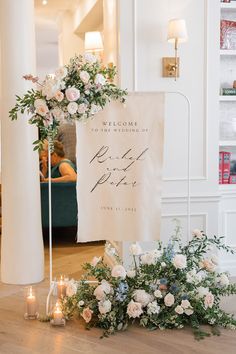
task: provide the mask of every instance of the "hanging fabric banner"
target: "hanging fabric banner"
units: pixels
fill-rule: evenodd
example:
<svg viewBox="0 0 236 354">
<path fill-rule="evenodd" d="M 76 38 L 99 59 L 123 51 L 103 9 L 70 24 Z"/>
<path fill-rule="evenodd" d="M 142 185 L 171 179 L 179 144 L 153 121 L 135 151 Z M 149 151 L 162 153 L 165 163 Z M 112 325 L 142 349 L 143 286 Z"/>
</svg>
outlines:
<svg viewBox="0 0 236 354">
<path fill-rule="evenodd" d="M 160 233 L 162 176 L 164 128 L 164 93 L 129 93 L 125 105 L 113 101 L 102 111 L 96 114 L 94 119 L 89 120 L 86 124 L 77 122 L 77 168 L 78 172 L 77 189 L 78 215 L 78 242 L 83 242 L 101 240 L 126 241 L 150 241 L 159 239 Z"/>
</svg>

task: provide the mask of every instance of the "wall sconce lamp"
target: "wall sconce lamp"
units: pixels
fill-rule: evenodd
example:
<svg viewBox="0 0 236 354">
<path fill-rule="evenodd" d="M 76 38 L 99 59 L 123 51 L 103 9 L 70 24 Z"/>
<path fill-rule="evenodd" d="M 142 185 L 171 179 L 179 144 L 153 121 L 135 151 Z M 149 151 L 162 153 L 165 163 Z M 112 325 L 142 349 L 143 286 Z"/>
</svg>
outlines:
<svg viewBox="0 0 236 354">
<path fill-rule="evenodd" d="M 91 32 L 86 32 L 85 35 L 85 52 L 98 53 L 103 51 L 103 43 L 101 33 L 97 31 L 93 31 Z"/>
<path fill-rule="evenodd" d="M 175 57 L 164 57 L 163 60 L 163 77 L 174 77 L 176 81 L 179 76 L 179 65 L 180 61 L 178 57 L 178 47 L 179 43 L 187 42 L 188 38 L 185 20 L 183 19 L 173 19 L 169 21 L 168 28 L 168 34 L 167 41 L 170 43 L 174 43 L 175 53 Z"/>
</svg>

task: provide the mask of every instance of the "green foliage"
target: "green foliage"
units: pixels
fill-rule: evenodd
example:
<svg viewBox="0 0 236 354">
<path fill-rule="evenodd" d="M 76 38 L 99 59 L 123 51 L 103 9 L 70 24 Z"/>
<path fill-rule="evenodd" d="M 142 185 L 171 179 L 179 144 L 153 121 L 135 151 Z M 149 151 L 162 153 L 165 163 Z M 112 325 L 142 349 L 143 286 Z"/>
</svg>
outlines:
<svg viewBox="0 0 236 354">
<path fill-rule="evenodd" d="M 236 329 L 236 321 L 232 315 L 227 313 L 220 308 L 220 299 L 224 296 L 236 294 L 236 284 L 230 284 L 226 273 L 217 273 L 216 260 L 212 250 L 213 245 L 215 253 L 217 249 L 232 253 L 235 252 L 225 245 L 222 237 L 209 238 L 200 231 L 187 244 L 182 244 L 180 237 L 180 228 L 177 224 L 174 234 L 167 245 L 163 245 L 159 242 L 155 250 L 135 256 L 131 275 L 128 270 L 125 277 L 117 276 L 101 258 L 96 265 L 88 263 L 84 265 L 85 273 L 82 280 L 78 285 L 77 293 L 65 299 L 64 309 L 69 317 L 76 315 L 84 317 L 84 311 L 88 310 L 92 311 L 91 321 L 89 321 L 89 327 L 97 326 L 103 329 L 105 336 L 120 330 L 124 330 L 135 321 L 144 327 L 150 330 L 158 329 L 192 327 L 195 339 L 200 340 L 211 335 L 220 335 L 219 327 Z M 131 302 L 139 303 L 142 310 L 137 316 L 133 316 L 129 309 Z M 178 255 L 183 256 L 187 263 L 181 267 L 175 262 Z M 166 297 L 169 293 L 175 297 L 173 303 L 167 304 Z M 211 333 L 202 329 L 200 325 L 210 325 Z M 97 284 L 90 284 L 89 280 L 97 279 Z M 141 295 L 137 297 L 137 290 Z"/>
<path fill-rule="evenodd" d="M 48 75 L 41 84 L 33 75 L 27 75 L 23 78 L 37 84 L 37 89 L 28 90 L 22 97 L 16 95 L 16 104 L 9 112 L 9 117 L 13 120 L 17 120 L 19 114 L 26 114 L 30 124 L 38 126 L 40 139 L 34 142 L 34 150 L 41 150 L 45 139 L 53 141 L 57 134 L 60 123 L 64 121 L 85 121 L 95 115 L 98 111 L 102 109 L 112 100 L 118 100 L 124 104 L 127 91 L 119 88 L 113 83 L 116 73 L 116 67 L 112 65 L 104 66 L 93 56 L 87 59 L 80 55 L 71 59 L 69 65 L 61 68 L 62 72 L 57 71 L 54 77 Z M 70 88 L 79 90 L 79 94 L 76 100 L 72 100 L 74 105 L 78 105 L 76 111 L 72 111 L 68 108 L 71 101 L 67 99 L 66 90 Z M 81 79 L 81 72 L 86 72 L 89 78 L 88 83 Z M 40 106 L 44 108 L 44 110 L 37 109 L 37 104 L 39 104 L 38 100 L 40 100 Z M 103 77 L 101 83 L 97 79 L 98 74 Z M 56 97 L 59 92 L 61 98 Z"/>
</svg>

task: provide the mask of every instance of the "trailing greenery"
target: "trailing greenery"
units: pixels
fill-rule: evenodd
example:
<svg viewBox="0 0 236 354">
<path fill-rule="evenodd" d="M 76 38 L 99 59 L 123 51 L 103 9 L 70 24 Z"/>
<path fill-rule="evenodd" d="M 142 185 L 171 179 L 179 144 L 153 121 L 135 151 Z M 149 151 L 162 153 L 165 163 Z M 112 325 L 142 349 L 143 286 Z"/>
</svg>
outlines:
<svg viewBox="0 0 236 354">
<path fill-rule="evenodd" d="M 96 326 L 102 328 L 105 336 L 121 330 L 125 330 L 133 321 L 150 330 L 158 329 L 192 327 L 195 338 L 199 340 L 211 335 L 220 335 L 219 327 L 235 329 L 236 321 L 232 315 L 227 313 L 220 308 L 220 299 L 224 296 L 236 294 L 236 284 L 230 284 L 227 273 L 217 272 L 217 258 L 215 254 L 215 250 L 223 250 L 229 253 L 234 253 L 232 249 L 226 246 L 222 237 L 208 238 L 202 231 L 194 230 L 193 239 L 183 246 L 179 236 L 180 230 L 178 224 L 174 234 L 167 245 L 157 244 L 157 248 L 148 252 L 143 252 L 139 244 L 133 244 L 130 249 L 134 260 L 132 269 L 126 270 L 120 262 L 112 268 L 105 264 L 102 258 L 94 258 L 91 263 L 84 264 L 85 274 L 80 282 L 74 282 L 72 290 L 69 289 L 68 294 L 62 301 L 62 308 L 67 319 L 75 315 L 80 316 L 84 319 L 87 329 Z M 207 324 L 211 326 L 211 332 L 207 332 L 200 327 Z M 114 249 L 110 247 L 106 251 L 115 253 Z M 94 279 L 98 280 L 96 284 L 89 282 Z"/>
</svg>

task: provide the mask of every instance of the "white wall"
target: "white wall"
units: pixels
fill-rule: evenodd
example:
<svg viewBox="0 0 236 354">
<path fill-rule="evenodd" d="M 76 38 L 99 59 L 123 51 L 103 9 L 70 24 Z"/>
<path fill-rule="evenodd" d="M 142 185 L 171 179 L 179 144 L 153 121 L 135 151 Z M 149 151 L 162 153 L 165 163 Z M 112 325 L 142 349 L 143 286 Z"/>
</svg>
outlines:
<svg viewBox="0 0 236 354">
<path fill-rule="evenodd" d="M 219 82 L 219 0 L 148 0 L 119 0 L 118 5 L 119 29 L 119 70 L 121 86 L 129 90 L 148 91 L 180 91 L 190 98 L 192 110 L 192 121 L 191 138 L 192 142 L 191 155 L 191 226 L 203 229 L 209 235 L 218 234 L 219 196 L 218 183 L 218 119 L 219 109 L 218 104 Z M 186 105 L 183 99 L 172 95 L 167 97 L 166 106 L 164 169 L 163 213 L 161 238 L 164 240 L 170 236 L 173 229 L 172 219 L 176 217 L 180 219 L 183 227 L 183 239 L 191 236 L 186 234 L 186 200 L 185 196 L 187 191 L 186 181 L 187 169 L 187 114 Z M 176 82 L 170 78 L 162 78 L 162 57 L 175 55 L 173 45 L 166 42 L 168 19 L 185 17 L 188 29 L 189 41 L 181 45 L 179 49 L 180 63 L 180 77 Z M 122 248 L 125 254 L 127 249 L 127 245 Z"/>
</svg>

